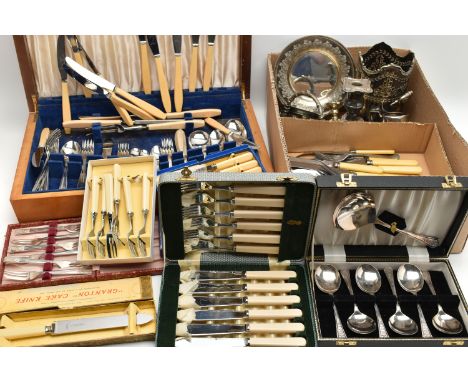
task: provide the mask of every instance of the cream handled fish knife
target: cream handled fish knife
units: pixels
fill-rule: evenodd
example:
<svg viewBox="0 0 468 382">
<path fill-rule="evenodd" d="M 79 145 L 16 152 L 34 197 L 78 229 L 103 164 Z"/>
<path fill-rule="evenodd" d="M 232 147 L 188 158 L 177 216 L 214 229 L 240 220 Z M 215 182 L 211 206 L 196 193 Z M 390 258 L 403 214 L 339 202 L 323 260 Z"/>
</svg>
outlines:
<svg viewBox="0 0 468 382">
<path fill-rule="evenodd" d="M 191 56 L 189 76 L 189 92 L 193 92 L 195 91 L 197 82 L 198 62 L 199 36 L 200 35 L 191 35 L 191 41 L 192 45 Z"/>
<path fill-rule="evenodd" d="M 212 83 L 212 71 L 214 55 L 214 49 L 216 36 L 214 35 L 208 35 L 208 44 L 206 57 L 205 64 L 203 80 L 203 91 L 209 91 L 210 88 Z"/>
<path fill-rule="evenodd" d="M 172 112 L 172 108 L 167 78 L 162 64 L 160 52 L 157 37 L 156 35 L 147 35 L 147 40 L 153 55 L 156 68 L 157 75 L 160 89 L 160 93 L 163 105 L 166 113 Z"/>
</svg>

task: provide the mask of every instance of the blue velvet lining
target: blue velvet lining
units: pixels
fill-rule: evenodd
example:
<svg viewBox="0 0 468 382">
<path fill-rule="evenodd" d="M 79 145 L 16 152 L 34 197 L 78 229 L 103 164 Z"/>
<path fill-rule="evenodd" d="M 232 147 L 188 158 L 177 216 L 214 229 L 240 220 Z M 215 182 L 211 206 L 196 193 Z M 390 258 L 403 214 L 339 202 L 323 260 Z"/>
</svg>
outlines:
<svg viewBox="0 0 468 382">
<path fill-rule="evenodd" d="M 222 110 L 221 119 L 239 118 L 246 128 L 248 139 L 253 140 L 252 134 L 244 108 L 241 101 L 240 88 L 217 88 L 204 93 L 201 89 L 192 92 L 184 91 L 184 111 L 199 109 L 217 108 Z M 102 135 L 99 126 L 94 126 L 90 135 L 78 134 L 68 135 L 62 134 L 60 141 L 60 148 L 67 141 L 74 140 L 80 143 L 86 138 L 93 138 L 95 143 L 95 153 L 99 155 L 88 156 L 88 160 L 101 159 L 102 147 L 104 137 L 113 141 L 112 157 L 117 156 L 117 143 L 122 142 L 128 142 L 131 147 L 136 147 L 150 151 L 153 146 L 161 143 L 162 138 L 173 138 L 175 132 L 135 132 L 122 134 Z M 32 156 L 38 144 L 41 131 L 45 127 L 52 129 L 61 128 L 62 115 L 61 106 L 61 97 L 40 98 L 38 106 L 39 114 L 37 119 L 30 157 Z M 104 95 L 94 95 L 90 100 L 82 96 L 70 96 L 72 119 L 76 119 L 80 116 L 104 116 L 117 115 L 115 108 Z M 172 157 L 173 166 L 170 170 L 180 169 L 185 166 L 214 160 L 220 157 L 246 150 L 250 150 L 247 145 L 236 146 L 235 142 L 225 142 L 224 149 L 221 153 L 217 144 L 207 147 L 207 155 L 204 160 L 201 149 L 188 149 L 189 162 L 184 164 L 182 153 L 174 153 Z M 63 154 L 51 154 L 49 165 L 49 190 L 44 192 L 54 192 L 58 190 L 63 171 Z M 78 179 L 81 169 L 81 155 L 70 155 L 68 181 L 68 190 L 76 189 Z M 32 188 L 40 172 L 40 168 L 33 168 L 29 162 L 23 189 L 23 194 L 32 193 Z M 147 95 L 142 92 L 132 94 L 162 109 L 162 103 L 158 92 Z M 161 155 L 160 160 L 161 173 L 169 171 L 166 155 Z M 185 129 L 187 136 L 193 131 L 193 127 L 189 126 Z M 257 153 L 252 151 L 256 159 L 264 170 Z M 212 129 L 206 125 L 203 129 L 209 133 Z"/>
</svg>

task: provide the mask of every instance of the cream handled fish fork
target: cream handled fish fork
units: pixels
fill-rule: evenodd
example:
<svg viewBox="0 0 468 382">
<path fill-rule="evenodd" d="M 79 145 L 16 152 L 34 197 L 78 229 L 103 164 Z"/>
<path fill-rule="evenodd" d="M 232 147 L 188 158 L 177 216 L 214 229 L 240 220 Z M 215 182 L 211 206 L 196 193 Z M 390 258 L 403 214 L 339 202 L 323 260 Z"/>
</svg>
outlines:
<svg viewBox="0 0 468 382">
<path fill-rule="evenodd" d="M 100 237 L 103 235 L 105 228 L 105 220 L 107 213 L 106 196 L 104 179 L 102 178 L 100 179 L 101 189 L 101 228 L 96 235 L 96 246 L 98 250 L 98 252 L 101 257 L 105 257 L 105 248 L 104 244 L 100 241 Z"/>
<path fill-rule="evenodd" d="M 124 246 L 126 244 L 120 239 L 119 224 L 119 209 L 121 198 L 121 168 L 119 164 L 114 164 L 113 167 L 113 208 L 114 206 L 113 220 L 110 228 L 112 232 L 114 239 L 116 243 L 118 242 Z"/>
<path fill-rule="evenodd" d="M 128 176 L 122 178 L 127 214 L 129 225 L 129 229 L 127 233 L 127 241 L 130 252 L 133 257 L 138 257 L 138 255 L 135 243 L 131 240 L 130 236 L 134 234 L 133 225 L 133 219 L 134 215 L 132 199 L 131 182 L 133 179 Z"/>
<path fill-rule="evenodd" d="M 145 172 L 142 177 L 142 210 L 143 224 L 137 236 L 139 248 L 141 256 L 145 257 L 147 256 L 146 249 L 146 244 L 142 238 L 141 240 L 141 235 L 145 234 L 146 230 L 147 219 L 149 212 L 149 208 L 150 204 L 149 200 L 150 194 L 150 180 L 148 174 Z"/>
<path fill-rule="evenodd" d="M 91 237 L 95 236 L 95 228 L 98 212 L 98 208 L 99 186 L 99 176 L 93 176 L 91 184 L 91 228 L 87 236 L 87 247 L 88 253 L 91 257 L 95 258 L 96 256 L 94 243 L 91 241 Z"/>
<path fill-rule="evenodd" d="M 117 246 L 112 232 L 113 214 L 114 206 L 113 183 L 113 179 L 112 174 L 109 173 L 104 175 L 104 179 L 106 198 L 105 196 L 106 202 L 107 215 L 109 226 L 109 230 L 106 236 L 106 242 L 108 257 L 113 258 L 117 257 Z"/>
</svg>

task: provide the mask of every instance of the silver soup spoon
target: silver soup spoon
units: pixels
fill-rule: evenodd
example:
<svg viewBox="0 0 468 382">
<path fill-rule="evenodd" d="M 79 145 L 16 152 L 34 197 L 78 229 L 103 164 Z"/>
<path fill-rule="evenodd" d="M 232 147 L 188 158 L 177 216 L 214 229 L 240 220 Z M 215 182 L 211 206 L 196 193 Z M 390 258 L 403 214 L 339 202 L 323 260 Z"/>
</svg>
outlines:
<svg viewBox="0 0 468 382">
<path fill-rule="evenodd" d="M 367 264 L 363 264 L 357 268 L 355 275 L 355 279 L 358 286 L 362 291 L 369 294 L 373 296 L 380 290 L 382 282 L 381 281 L 381 277 L 379 272 L 374 266 Z M 376 313 L 379 338 L 389 338 L 389 336 L 386 329 L 376 302 L 374 302 L 374 308 Z"/>
<path fill-rule="evenodd" d="M 459 334 L 463 329 L 463 327 L 459 320 L 445 312 L 439 302 L 437 305 L 438 311 L 434 317 L 433 316 L 432 322 L 435 328 L 442 333 L 450 335 Z M 423 274 L 424 278 L 430 289 L 432 294 L 436 297 L 436 293 L 432 281 L 431 277 L 428 271 L 424 271 Z"/>
<path fill-rule="evenodd" d="M 404 290 L 411 293 L 416 296 L 419 291 L 421 291 L 424 285 L 424 279 L 421 270 L 416 266 L 412 264 L 403 264 L 398 268 L 397 273 L 397 278 L 400 285 Z M 433 338 L 429 328 L 424 316 L 422 309 L 419 303 L 417 305 L 418 312 L 421 328 L 422 338 Z"/>
<path fill-rule="evenodd" d="M 347 325 L 349 329 L 358 334 L 370 334 L 376 330 L 376 324 L 374 320 L 370 317 L 360 311 L 356 303 L 354 303 L 354 311 L 349 317 L 347 321 Z M 341 273 L 343 279 L 348 289 L 351 296 L 354 296 L 354 293 L 351 282 L 350 274 L 348 270 L 342 270 Z"/>
<path fill-rule="evenodd" d="M 332 296 L 335 292 L 339 290 L 341 283 L 341 279 L 340 274 L 334 266 L 330 265 L 320 265 L 316 267 L 314 274 L 315 282 L 319 290 Z M 337 338 L 347 338 L 347 336 L 338 313 L 338 312 L 335 304 L 333 300 L 333 307 L 336 330 L 336 334 Z"/>
<path fill-rule="evenodd" d="M 402 335 L 412 335 L 416 334 L 418 330 L 418 326 L 416 322 L 402 312 L 399 303 L 394 280 L 393 271 L 391 268 L 386 268 L 384 271 L 388 280 L 391 289 L 393 294 L 396 298 L 396 310 L 394 314 L 390 317 L 388 322 L 391 329 L 396 333 Z"/>
</svg>

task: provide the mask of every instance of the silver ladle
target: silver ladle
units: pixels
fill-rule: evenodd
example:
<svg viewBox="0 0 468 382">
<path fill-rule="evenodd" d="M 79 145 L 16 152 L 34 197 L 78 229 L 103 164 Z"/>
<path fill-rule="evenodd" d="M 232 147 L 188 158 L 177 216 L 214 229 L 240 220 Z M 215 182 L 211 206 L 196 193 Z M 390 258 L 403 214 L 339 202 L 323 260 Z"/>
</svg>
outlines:
<svg viewBox="0 0 468 382">
<path fill-rule="evenodd" d="M 354 310 L 352 314 L 348 317 L 347 321 L 347 325 L 349 329 L 358 334 L 370 334 L 376 330 L 376 323 L 372 318 L 361 312 L 355 301 L 354 306 Z M 352 287 L 350 275 L 349 270 L 342 270 L 341 275 L 346 285 L 351 296 L 354 296 L 354 292 Z"/>
<path fill-rule="evenodd" d="M 397 278 L 400 285 L 404 290 L 411 293 L 416 296 L 419 291 L 421 291 L 424 285 L 424 279 L 421 270 L 416 266 L 412 264 L 403 264 L 398 268 L 397 273 Z M 417 305 L 418 312 L 421 328 L 422 338 L 432 338 L 432 335 L 424 316 L 422 309 L 419 303 Z"/>
<path fill-rule="evenodd" d="M 339 290 L 341 283 L 341 279 L 340 274 L 334 266 L 330 265 L 320 265 L 316 267 L 314 274 L 315 282 L 319 290 L 332 296 L 332 299 L 334 293 Z M 336 330 L 336 337 L 342 339 L 347 337 L 347 336 L 338 313 L 334 300 L 333 301 L 333 307 Z"/>
<path fill-rule="evenodd" d="M 444 311 L 440 304 L 438 304 L 438 310 L 437 314 L 433 317 L 432 322 L 436 329 L 445 334 L 453 335 L 454 334 L 459 334 L 463 329 L 463 327 L 459 320 L 445 312 Z M 429 272 L 425 271 L 423 274 L 424 278 L 430 289 L 432 294 L 436 297 L 436 293 Z"/>
<path fill-rule="evenodd" d="M 333 222 L 335 227 L 346 231 L 351 230 L 355 230 L 369 224 L 377 224 L 396 232 L 404 234 L 432 248 L 440 246 L 438 238 L 421 234 L 417 234 L 406 230 L 400 229 L 379 219 L 376 215 L 375 201 L 372 195 L 364 192 L 356 192 L 345 197 L 338 205 L 335 209 L 333 216 Z"/>
<path fill-rule="evenodd" d="M 355 279 L 358 286 L 362 291 L 369 294 L 373 296 L 380 290 L 382 282 L 381 281 L 381 277 L 379 272 L 374 266 L 367 264 L 363 264 L 356 269 L 355 275 Z M 378 307 L 376 302 L 374 302 L 374 308 L 376 313 L 379 338 L 389 338 L 389 336 L 386 329 Z"/>
<path fill-rule="evenodd" d="M 399 303 L 394 280 L 393 271 L 391 268 L 386 268 L 384 271 L 388 280 L 391 289 L 393 294 L 396 298 L 396 310 L 394 314 L 390 317 L 388 322 L 391 329 L 396 333 L 402 335 L 412 335 L 416 334 L 418 330 L 418 326 L 416 322 L 402 312 Z"/>
</svg>

